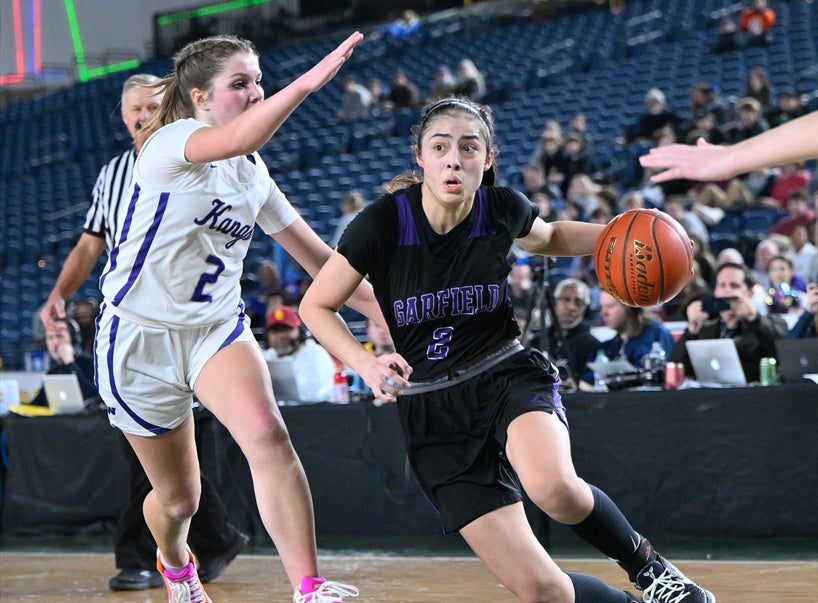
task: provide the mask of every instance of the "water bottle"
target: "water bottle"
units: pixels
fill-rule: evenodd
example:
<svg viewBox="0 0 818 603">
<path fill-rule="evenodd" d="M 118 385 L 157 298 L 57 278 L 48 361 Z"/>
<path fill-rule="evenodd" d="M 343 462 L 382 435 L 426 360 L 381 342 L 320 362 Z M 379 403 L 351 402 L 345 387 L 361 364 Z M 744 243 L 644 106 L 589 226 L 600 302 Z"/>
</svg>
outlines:
<svg viewBox="0 0 818 603">
<path fill-rule="evenodd" d="M 595 370 L 594 371 L 594 379 L 595 391 L 606 391 L 608 390 L 606 382 L 605 375 Z M 609 360 L 604 351 L 600 349 L 597 352 L 595 363 L 608 363 Z"/>
<path fill-rule="evenodd" d="M 643 367 L 645 371 L 646 382 L 650 384 L 659 385 L 664 385 L 666 358 L 666 353 L 660 341 L 654 341 L 648 354 L 643 359 Z"/>
<path fill-rule="evenodd" d="M 337 404 L 347 404 L 349 401 L 349 390 L 346 376 L 341 368 L 335 372 L 333 383 L 333 402 Z"/>
</svg>

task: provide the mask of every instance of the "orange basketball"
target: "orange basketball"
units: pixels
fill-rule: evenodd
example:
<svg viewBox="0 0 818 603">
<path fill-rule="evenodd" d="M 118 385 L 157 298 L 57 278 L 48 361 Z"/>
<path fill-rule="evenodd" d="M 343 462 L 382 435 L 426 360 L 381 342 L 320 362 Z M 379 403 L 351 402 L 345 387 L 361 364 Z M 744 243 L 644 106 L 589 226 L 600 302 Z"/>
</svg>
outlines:
<svg viewBox="0 0 818 603">
<path fill-rule="evenodd" d="M 620 302 L 630 306 L 649 307 L 670 299 L 680 292 L 693 273 L 692 245 L 683 227 L 669 215 L 654 209 L 631 209 L 613 218 L 605 228 L 596 242 L 594 254 L 595 271 L 602 287 Z"/>
</svg>

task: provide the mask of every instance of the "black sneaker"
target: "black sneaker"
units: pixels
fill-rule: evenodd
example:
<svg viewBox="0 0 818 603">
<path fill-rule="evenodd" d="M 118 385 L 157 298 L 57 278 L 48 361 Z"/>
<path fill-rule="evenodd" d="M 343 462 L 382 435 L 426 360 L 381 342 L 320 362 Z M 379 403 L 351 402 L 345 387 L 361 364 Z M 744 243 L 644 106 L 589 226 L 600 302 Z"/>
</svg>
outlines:
<svg viewBox="0 0 818 603">
<path fill-rule="evenodd" d="M 652 561 L 641 570 L 637 576 L 635 583 L 638 589 L 642 591 L 642 597 L 646 603 L 717 603 L 714 595 L 690 580 L 670 562 L 658 555 L 656 559 Z"/>
<path fill-rule="evenodd" d="M 160 587 L 163 583 L 163 578 L 157 571 L 132 569 L 122 569 L 120 573 L 109 580 L 109 588 L 114 591 L 141 590 Z"/>
<path fill-rule="evenodd" d="M 219 555 L 209 558 L 199 557 L 198 572 L 199 578 L 202 583 L 206 583 L 216 578 L 223 573 L 226 568 L 235 558 L 239 554 L 245 549 L 249 541 L 249 537 L 246 534 L 239 532 L 231 547 L 223 552 Z"/>
</svg>

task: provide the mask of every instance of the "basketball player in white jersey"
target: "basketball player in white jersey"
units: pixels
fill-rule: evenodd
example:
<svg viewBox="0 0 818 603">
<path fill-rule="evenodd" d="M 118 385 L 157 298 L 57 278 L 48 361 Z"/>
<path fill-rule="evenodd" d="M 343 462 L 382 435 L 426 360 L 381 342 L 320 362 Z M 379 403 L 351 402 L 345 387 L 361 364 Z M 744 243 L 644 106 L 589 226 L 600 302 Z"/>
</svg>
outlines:
<svg viewBox="0 0 818 603">
<path fill-rule="evenodd" d="M 228 429 L 249 462 L 260 516 L 280 555 L 297 603 L 337 603 L 357 594 L 357 588 L 319 578 L 312 506 L 307 480 L 277 408 L 266 363 L 244 315 L 239 281 L 255 223 L 278 242 L 313 276 L 332 252 L 295 211 L 271 179 L 257 152 L 304 99 L 331 79 L 363 37 L 355 33 L 303 75 L 265 101 L 258 55 L 251 43 L 233 36 L 215 36 L 190 43 L 175 56 L 173 74 L 162 80 L 163 104 L 146 127 L 157 130 L 146 140 L 135 164 L 133 190 L 125 218 L 100 282 L 104 298 L 98 323 L 96 354 L 98 386 L 113 425 L 124 431 L 154 486 L 144 502 L 144 514 L 159 547 L 157 563 L 172 601 L 209 603 L 196 571 L 195 561 L 186 545 L 189 523 L 199 501 L 200 482 L 191 411 L 193 393 Z M 383 318 L 368 283 L 350 297 L 350 306 L 383 324 Z"/>
<path fill-rule="evenodd" d="M 126 215 L 134 163 L 148 132 L 144 125 L 158 109 L 162 98 L 150 85 L 160 82 L 153 74 L 137 73 L 127 78 L 123 84 L 120 102 L 122 120 L 134 142 L 132 147 L 112 159 L 101 169 L 93 189 L 91 205 L 87 212 L 82 234 L 66 260 L 61 272 L 40 313 L 47 332 L 52 333 L 66 316 L 65 303 L 90 274 L 104 249 L 110 251 Z M 123 439 L 122 444 L 129 462 L 131 498 L 118 520 L 114 548 L 116 566 L 121 571 L 109 580 L 111 590 L 139 590 L 161 586 L 163 579 L 155 570 L 155 544 L 144 520 L 142 503 L 151 485 L 128 443 Z M 246 545 L 247 537 L 227 522 L 227 511 L 214 486 L 202 475 L 202 494 L 198 512 L 192 522 L 190 542 L 200 559 L 200 577 L 204 583 L 217 577 Z"/>
</svg>

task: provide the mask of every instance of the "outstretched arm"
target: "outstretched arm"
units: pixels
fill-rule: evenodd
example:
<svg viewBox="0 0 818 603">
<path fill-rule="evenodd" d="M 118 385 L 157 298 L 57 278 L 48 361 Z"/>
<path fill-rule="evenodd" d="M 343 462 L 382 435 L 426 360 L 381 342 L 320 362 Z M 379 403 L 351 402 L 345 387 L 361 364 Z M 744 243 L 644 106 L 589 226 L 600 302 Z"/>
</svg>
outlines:
<svg viewBox="0 0 818 603">
<path fill-rule="evenodd" d="M 189 138 L 185 147 L 185 158 L 192 163 L 204 163 L 251 153 L 261 148 L 273 135 L 294 110 L 307 96 L 323 87 L 337 72 L 363 38 L 362 34 L 355 32 L 314 66 L 276 94 L 250 108 L 226 124 L 197 130 Z"/>
<path fill-rule="evenodd" d="M 650 178 L 657 183 L 679 178 L 704 181 L 727 180 L 739 174 L 761 169 L 814 158 L 818 158 L 818 110 L 733 145 L 723 146 L 712 145 L 700 139 L 695 146 L 676 144 L 654 148 L 640 158 L 642 167 L 665 170 Z"/>
</svg>

